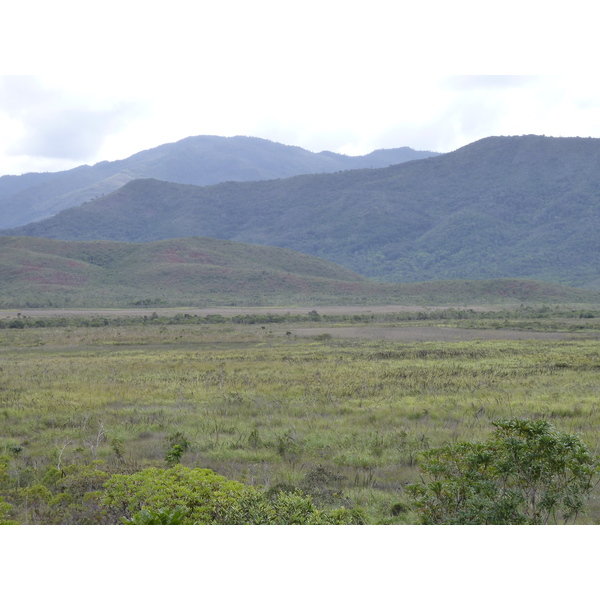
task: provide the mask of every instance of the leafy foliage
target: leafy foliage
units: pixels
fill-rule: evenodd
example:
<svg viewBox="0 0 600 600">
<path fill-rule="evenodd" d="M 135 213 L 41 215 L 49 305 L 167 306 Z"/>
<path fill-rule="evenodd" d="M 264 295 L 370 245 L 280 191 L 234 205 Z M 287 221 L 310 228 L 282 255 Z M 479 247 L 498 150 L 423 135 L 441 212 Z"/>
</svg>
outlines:
<svg viewBox="0 0 600 600">
<path fill-rule="evenodd" d="M 10 504 L 3 501 L 2 497 L 0 497 L 0 525 L 7 525 L 18 524 L 18 522 L 10 519 L 9 517 L 11 513 L 15 510 Z"/>
<path fill-rule="evenodd" d="M 595 484 L 599 466 L 587 447 L 576 436 L 559 432 L 546 421 L 512 419 L 494 421 L 495 429 L 489 441 L 482 443 L 461 443 L 427 451 L 422 471 L 429 476 L 430 482 L 409 486 L 409 493 L 420 512 L 421 521 L 426 524 L 542 524 L 574 521 L 583 508 L 585 499 Z"/>
<path fill-rule="evenodd" d="M 100 469 L 100 462 L 96 461 L 86 465 L 72 464 L 60 469 L 52 465 L 46 466 L 38 476 L 27 468 L 23 469 L 7 456 L 3 454 L 0 458 L 0 490 L 5 503 L 0 502 L 0 524 L 8 518 L 8 523 L 43 524 L 99 524 L 104 522 L 99 503 L 99 495 L 105 481 L 109 478 L 108 474 Z"/>
<path fill-rule="evenodd" d="M 189 450 L 191 445 L 189 441 L 182 432 L 178 431 L 168 436 L 166 446 L 165 462 L 170 465 L 174 465 L 179 463 L 184 453 Z"/>
<path fill-rule="evenodd" d="M 123 516 L 122 520 L 125 525 L 180 525 L 189 524 L 186 520 L 188 510 L 180 507 L 173 510 L 163 508 L 156 510 L 151 510 L 145 509 L 135 514 L 132 518 L 128 519 Z"/>
<path fill-rule="evenodd" d="M 128 524 L 358 524 L 365 522 L 363 516 L 356 510 L 337 509 L 329 512 L 317 510 L 310 497 L 294 493 L 281 492 L 274 498 L 269 498 L 257 489 L 222 477 L 207 469 L 191 469 L 178 465 L 169 470 L 147 469 L 131 475 L 115 475 L 106 482 L 103 502 L 110 514 Z"/>
</svg>

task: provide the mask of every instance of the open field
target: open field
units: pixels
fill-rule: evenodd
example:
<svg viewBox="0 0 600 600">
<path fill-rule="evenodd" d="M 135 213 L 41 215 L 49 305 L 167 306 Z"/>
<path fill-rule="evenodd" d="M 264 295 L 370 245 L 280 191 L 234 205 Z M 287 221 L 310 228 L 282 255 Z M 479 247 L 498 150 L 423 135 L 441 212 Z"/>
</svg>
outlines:
<svg viewBox="0 0 600 600">
<path fill-rule="evenodd" d="M 209 468 L 224 476 L 265 489 L 296 488 L 309 493 L 324 506 L 360 506 L 371 523 L 413 523 L 403 492 L 406 483 L 418 480 L 419 453 L 426 449 L 452 442 L 482 440 L 490 433 L 492 419 L 517 417 L 547 419 L 562 431 L 578 434 L 594 451 L 600 449 L 600 318 L 590 313 L 584 319 L 550 313 L 544 318 L 476 316 L 415 321 L 379 322 L 364 310 L 340 309 L 337 320 L 306 322 L 227 322 L 212 324 L 152 320 L 130 325 L 76 325 L 0 329 L 0 455 L 6 456 L 0 494 L 13 508 L 12 517 L 22 522 L 95 522 L 96 508 L 72 490 L 67 503 L 65 490 L 50 476 L 58 469 L 79 468 L 78 490 L 94 493 L 103 481 L 94 479 L 95 469 L 129 473 L 151 466 L 165 467 L 167 452 L 175 439 L 187 441 L 181 464 Z M 600 523 L 600 499 L 593 497 L 583 523 Z M 378 311 L 380 319 L 391 319 L 389 306 Z M 33 311 L 23 312 L 33 321 Z M 261 314 L 275 314 L 271 307 Z"/>
</svg>

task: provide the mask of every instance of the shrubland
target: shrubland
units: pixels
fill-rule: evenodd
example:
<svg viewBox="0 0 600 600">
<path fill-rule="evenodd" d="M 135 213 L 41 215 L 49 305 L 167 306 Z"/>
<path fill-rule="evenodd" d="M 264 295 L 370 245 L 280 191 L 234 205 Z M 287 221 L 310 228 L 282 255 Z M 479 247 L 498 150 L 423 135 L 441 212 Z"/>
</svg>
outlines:
<svg viewBox="0 0 600 600">
<path fill-rule="evenodd" d="M 457 311 L 381 315 L 320 315 L 315 311 L 293 318 L 262 320 L 250 314 L 201 320 L 193 316 L 89 318 L 89 323 L 70 316 L 62 323 L 46 317 L 43 327 L 32 316 L 0 321 L 9 324 L 0 330 L 0 523 L 130 523 L 419 523 L 426 490 L 415 501 L 414 485 L 427 485 L 433 453 L 440 448 L 486 450 L 500 421 L 547 423 L 554 430 L 581 442 L 594 458 L 599 443 L 598 413 L 600 358 L 597 307 L 522 309 L 510 313 Z M 402 335 L 416 326 L 437 327 L 440 332 L 458 326 L 477 331 L 478 339 L 424 342 Z M 600 502 L 590 490 L 574 516 L 576 523 L 600 522 Z M 522 339 L 488 339 L 488 330 L 519 331 Z M 371 337 L 337 336 L 335 332 L 374 332 Z M 530 339 L 531 331 L 560 337 Z M 394 333 L 396 339 L 377 339 L 382 330 Z M 212 490 L 209 501 L 198 501 L 207 486 Z"/>
</svg>

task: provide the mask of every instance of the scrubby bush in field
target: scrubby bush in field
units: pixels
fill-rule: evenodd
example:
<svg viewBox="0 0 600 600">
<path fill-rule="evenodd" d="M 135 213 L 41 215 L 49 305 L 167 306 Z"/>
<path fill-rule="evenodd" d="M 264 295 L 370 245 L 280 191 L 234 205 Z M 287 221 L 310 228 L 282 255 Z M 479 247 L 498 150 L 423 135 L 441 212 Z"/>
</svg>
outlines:
<svg viewBox="0 0 600 600">
<path fill-rule="evenodd" d="M 184 434 L 179 431 L 167 437 L 166 444 L 165 462 L 171 466 L 179 463 L 184 453 L 188 451 L 191 445 L 188 439 L 184 435 Z"/>
<path fill-rule="evenodd" d="M 366 520 L 362 512 L 356 509 L 338 508 L 324 510 L 315 505 L 313 498 L 299 490 L 293 491 L 281 490 L 277 492 L 263 493 L 255 489 L 250 488 L 252 492 L 244 494 L 237 503 L 232 506 L 226 516 L 225 524 L 284 525 L 358 525 L 365 524 Z"/>
<path fill-rule="evenodd" d="M 167 470 L 150 468 L 131 475 L 115 475 L 106 482 L 103 503 L 113 522 L 124 522 L 128 524 L 361 524 L 365 521 L 359 512 L 342 509 L 327 511 L 317 510 L 310 497 L 295 493 L 280 492 L 275 498 L 269 498 L 256 488 L 225 479 L 208 469 L 191 469 L 179 465 Z"/>
<path fill-rule="evenodd" d="M 542 524 L 574 521 L 583 508 L 585 500 L 597 481 L 598 463 L 586 446 L 577 436 L 559 432 L 546 421 L 510 419 L 492 422 L 495 428 L 489 440 L 483 443 L 460 443 L 426 451 L 421 470 L 429 477 L 429 482 L 408 486 L 408 491 L 423 524 Z"/>
<path fill-rule="evenodd" d="M 227 480 L 208 469 L 191 469 L 177 465 L 170 469 L 149 468 L 130 475 L 115 475 L 106 482 L 103 503 L 117 523 L 121 518 L 130 519 L 143 510 L 158 511 L 165 509 L 171 511 L 183 508 L 187 510 L 186 523 L 194 523 L 207 524 L 220 520 L 222 516 L 245 493 L 245 486 L 241 483 Z"/>
<path fill-rule="evenodd" d="M 104 483 L 110 476 L 100 469 L 101 461 L 95 461 L 88 465 L 70 465 L 60 469 L 52 465 L 40 470 L 36 478 L 19 476 L 15 464 L 11 466 L 10 457 L 3 454 L 0 458 L 0 524 L 17 522 L 24 524 L 100 524 L 105 521 L 99 505 L 99 497 Z"/>
<path fill-rule="evenodd" d="M 4 502 L 3 498 L 0 495 L 0 525 L 17 524 L 17 521 L 11 520 L 10 517 L 11 513 L 14 512 L 14 508 L 8 503 Z"/>
</svg>

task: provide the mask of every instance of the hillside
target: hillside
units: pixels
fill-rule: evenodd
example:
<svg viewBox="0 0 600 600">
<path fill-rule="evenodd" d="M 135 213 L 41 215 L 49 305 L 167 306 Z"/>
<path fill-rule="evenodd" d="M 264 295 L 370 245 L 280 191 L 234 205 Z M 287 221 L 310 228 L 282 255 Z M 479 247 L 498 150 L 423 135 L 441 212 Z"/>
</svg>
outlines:
<svg viewBox="0 0 600 600">
<path fill-rule="evenodd" d="M 112 192 L 132 180 L 139 178 L 153 178 L 173 182 L 200 185 L 209 185 L 225 181 L 248 181 L 283 178 L 308 173 L 332 172 L 349 169 L 385 167 L 389 165 L 436 155 L 437 153 L 413 150 L 407 147 L 387 150 L 378 150 L 366 156 L 351 157 L 329 152 L 313 153 L 300 148 L 251 137 L 195 136 L 137 153 L 127 159 L 110 162 L 104 161 L 92 166 L 85 165 L 58 173 L 31 173 L 19 176 L 0 176 L 0 228 L 14 227 L 49 217 L 65 209 Z"/>
<path fill-rule="evenodd" d="M 138 242 L 199 235 L 283 247 L 330 260 L 369 277 L 402 282 L 449 279 L 527 278 L 600 289 L 600 139 L 521 136 L 486 138 L 445 155 L 379 169 L 355 170 L 331 174 L 307 175 L 275 181 L 228 183 L 204 187 L 174 184 L 153 180 L 135 180 L 109 195 L 53 217 L 3 234 L 40 236 L 69 240 L 107 239 Z"/>
<path fill-rule="evenodd" d="M 325 260 L 283 249 L 207 238 L 186 238 L 147 243 L 130 243 L 103 241 L 87 242 L 68 242 L 32 237 L 1 237 L 0 245 L 0 308 L 87 307 L 95 308 L 169 306 L 254 306 L 408 304 L 432 304 L 557 303 L 600 303 L 600 294 L 548 283 L 520 280 L 473 281 L 448 281 L 405 284 L 376 283 Z"/>
<path fill-rule="evenodd" d="M 335 264 L 288 250 L 206 238 L 190 238 L 143 244 L 112 242 L 66 242 L 37 238 L 6 238 L 0 238 L 0 306 L 55 306 L 62 307 L 158 305 L 193 305 L 234 304 L 238 299 L 243 303 L 252 298 L 260 304 L 281 297 L 289 298 L 303 294 L 330 297 L 343 296 L 345 291 L 364 288 L 365 294 L 369 287 L 368 280 Z"/>
</svg>

